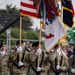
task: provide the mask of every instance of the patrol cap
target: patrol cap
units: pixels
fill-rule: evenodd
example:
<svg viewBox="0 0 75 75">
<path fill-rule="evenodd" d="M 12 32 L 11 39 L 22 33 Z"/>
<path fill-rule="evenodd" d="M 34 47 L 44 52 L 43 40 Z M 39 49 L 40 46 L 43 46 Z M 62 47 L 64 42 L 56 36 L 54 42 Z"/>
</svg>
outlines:
<svg viewBox="0 0 75 75">
<path fill-rule="evenodd" d="M 1 42 L 0 45 L 0 49 L 3 45 L 7 45 L 6 44 L 5 42 Z"/>
<path fill-rule="evenodd" d="M 20 40 L 19 39 L 16 43 L 16 45 L 19 45 L 20 44 Z M 23 40 L 21 40 L 22 45 L 23 44 Z"/>
<path fill-rule="evenodd" d="M 33 42 L 32 47 L 37 47 L 39 45 L 39 41 L 35 41 L 37 42 Z M 42 42 L 41 43 L 42 45 Z"/>
</svg>

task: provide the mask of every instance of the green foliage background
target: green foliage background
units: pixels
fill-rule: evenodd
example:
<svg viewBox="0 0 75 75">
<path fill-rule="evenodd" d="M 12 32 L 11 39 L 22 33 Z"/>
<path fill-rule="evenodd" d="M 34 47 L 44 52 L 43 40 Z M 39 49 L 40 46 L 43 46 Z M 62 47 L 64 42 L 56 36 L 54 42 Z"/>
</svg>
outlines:
<svg viewBox="0 0 75 75">
<path fill-rule="evenodd" d="M 2 28 L 6 27 L 9 23 L 19 16 L 20 16 L 20 10 L 16 8 L 16 6 L 13 7 L 11 3 L 10 5 L 6 5 L 6 9 L 0 9 L 0 25 Z M 31 18 L 25 16 L 23 17 L 22 18 L 22 39 L 26 39 L 37 40 L 39 39 L 39 33 L 36 29 L 35 31 L 30 27 L 33 26 L 33 22 Z M 20 27 L 19 29 L 20 25 L 20 20 L 16 22 L 11 28 L 11 38 L 18 39 L 19 39 L 20 33 Z M 0 35 L 0 39 L 7 39 L 7 35 L 6 31 L 1 34 Z M 0 28 L 0 30 L 1 30 L 1 29 Z"/>
<path fill-rule="evenodd" d="M 75 25 L 73 28 L 67 31 L 68 35 L 66 39 L 69 41 L 67 42 L 75 42 Z"/>
</svg>

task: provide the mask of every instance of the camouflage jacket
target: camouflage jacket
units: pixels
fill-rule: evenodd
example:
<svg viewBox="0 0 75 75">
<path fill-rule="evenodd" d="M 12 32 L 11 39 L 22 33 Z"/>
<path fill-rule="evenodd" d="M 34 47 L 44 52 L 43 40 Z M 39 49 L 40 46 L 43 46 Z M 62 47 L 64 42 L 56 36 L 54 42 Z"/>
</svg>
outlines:
<svg viewBox="0 0 75 75">
<path fill-rule="evenodd" d="M 9 66 L 8 68 L 9 60 L 9 54 L 7 53 L 6 52 L 4 56 L 3 57 L 0 53 L 0 75 L 8 75 L 9 73 Z"/>
<path fill-rule="evenodd" d="M 12 69 L 13 73 L 23 73 L 24 72 L 25 73 L 27 65 L 27 63 L 25 61 L 25 57 L 27 53 L 27 52 L 23 50 L 22 52 L 21 50 L 21 62 L 23 62 L 23 66 L 19 67 L 21 66 L 18 66 L 19 58 L 19 53 L 15 50 L 14 50 L 10 52 L 10 58 L 12 61 Z"/>
<path fill-rule="evenodd" d="M 50 75 L 56 75 L 56 73 L 59 75 L 63 75 L 65 74 L 61 74 L 68 70 L 69 64 L 68 59 L 67 59 L 63 56 L 59 56 L 55 53 L 50 53 L 48 57 L 49 58 L 50 66 L 50 73 L 51 71 Z M 56 67 L 59 63 L 60 67 L 60 68 L 57 72 Z"/>
<path fill-rule="evenodd" d="M 35 52 L 29 52 L 26 56 L 25 61 L 26 59 L 26 61 L 29 65 L 27 71 L 27 75 L 46 75 L 48 70 L 49 70 L 50 66 L 49 67 L 49 62 L 44 60 L 48 60 L 46 59 L 47 55 L 42 52 L 41 56 L 40 54 L 39 57 L 39 62 L 38 61 L 38 57 Z M 42 71 L 38 73 L 36 69 L 37 69 L 38 65 L 38 62 L 39 64 L 39 68 L 40 66 L 42 70 L 40 70 Z"/>
</svg>

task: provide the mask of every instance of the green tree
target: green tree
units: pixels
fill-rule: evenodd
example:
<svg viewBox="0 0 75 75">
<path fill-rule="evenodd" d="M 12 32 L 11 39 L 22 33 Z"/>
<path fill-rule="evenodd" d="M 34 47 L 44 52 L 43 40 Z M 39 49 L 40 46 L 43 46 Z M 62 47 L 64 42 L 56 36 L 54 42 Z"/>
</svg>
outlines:
<svg viewBox="0 0 75 75">
<path fill-rule="evenodd" d="M 20 10 L 17 9 L 15 5 L 13 8 L 11 3 L 10 5 L 6 5 L 6 9 L 0 9 L 0 26 L 2 26 L 2 29 L 4 27 L 12 21 L 19 16 L 20 16 Z M 26 30 L 31 29 L 31 27 L 33 24 L 32 25 L 32 20 L 31 19 L 27 17 L 23 17 L 22 26 L 23 29 Z M 12 26 L 14 27 L 18 27 L 19 29 L 20 24 L 20 20 L 19 20 Z"/>
<path fill-rule="evenodd" d="M 75 42 L 75 27 L 71 28 L 73 29 L 67 31 L 68 34 L 67 39 L 69 42 Z"/>
<path fill-rule="evenodd" d="M 0 39 L 6 39 L 7 38 L 6 33 L 5 31 L 4 34 L 3 32 L 0 36 Z"/>
<path fill-rule="evenodd" d="M 38 40 L 39 40 L 39 32 L 31 30 L 29 30 L 28 32 L 27 30 L 26 36 L 27 34 L 27 39 Z"/>
<path fill-rule="evenodd" d="M 39 32 L 31 30 L 26 31 L 22 29 L 22 39 L 28 39 L 32 40 L 30 39 L 34 40 L 38 40 L 39 38 Z M 12 38 L 19 38 L 20 32 L 18 28 L 12 28 L 11 35 Z M 15 32 L 15 30 L 16 30 L 16 31 Z"/>
</svg>

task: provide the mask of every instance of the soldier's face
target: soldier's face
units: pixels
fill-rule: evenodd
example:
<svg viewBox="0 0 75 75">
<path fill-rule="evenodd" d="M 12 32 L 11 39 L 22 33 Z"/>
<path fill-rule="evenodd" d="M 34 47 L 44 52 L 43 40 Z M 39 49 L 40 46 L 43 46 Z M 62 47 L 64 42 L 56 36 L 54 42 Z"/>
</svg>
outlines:
<svg viewBox="0 0 75 75">
<path fill-rule="evenodd" d="M 39 44 L 39 48 L 43 49 L 42 48 L 42 44 Z"/>
<path fill-rule="evenodd" d="M 6 45 L 3 45 L 1 48 L 2 51 L 5 51 L 7 49 Z"/>
<path fill-rule="evenodd" d="M 29 47 L 32 47 L 32 43 L 31 44 L 30 42 Z"/>
<path fill-rule="evenodd" d="M 34 49 L 36 50 L 40 48 L 42 49 L 42 44 L 40 44 Z"/>
<path fill-rule="evenodd" d="M 17 46 L 22 46 L 24 44 L 20 43 L 22 44 L 18 44 Z"/>
</svg>

